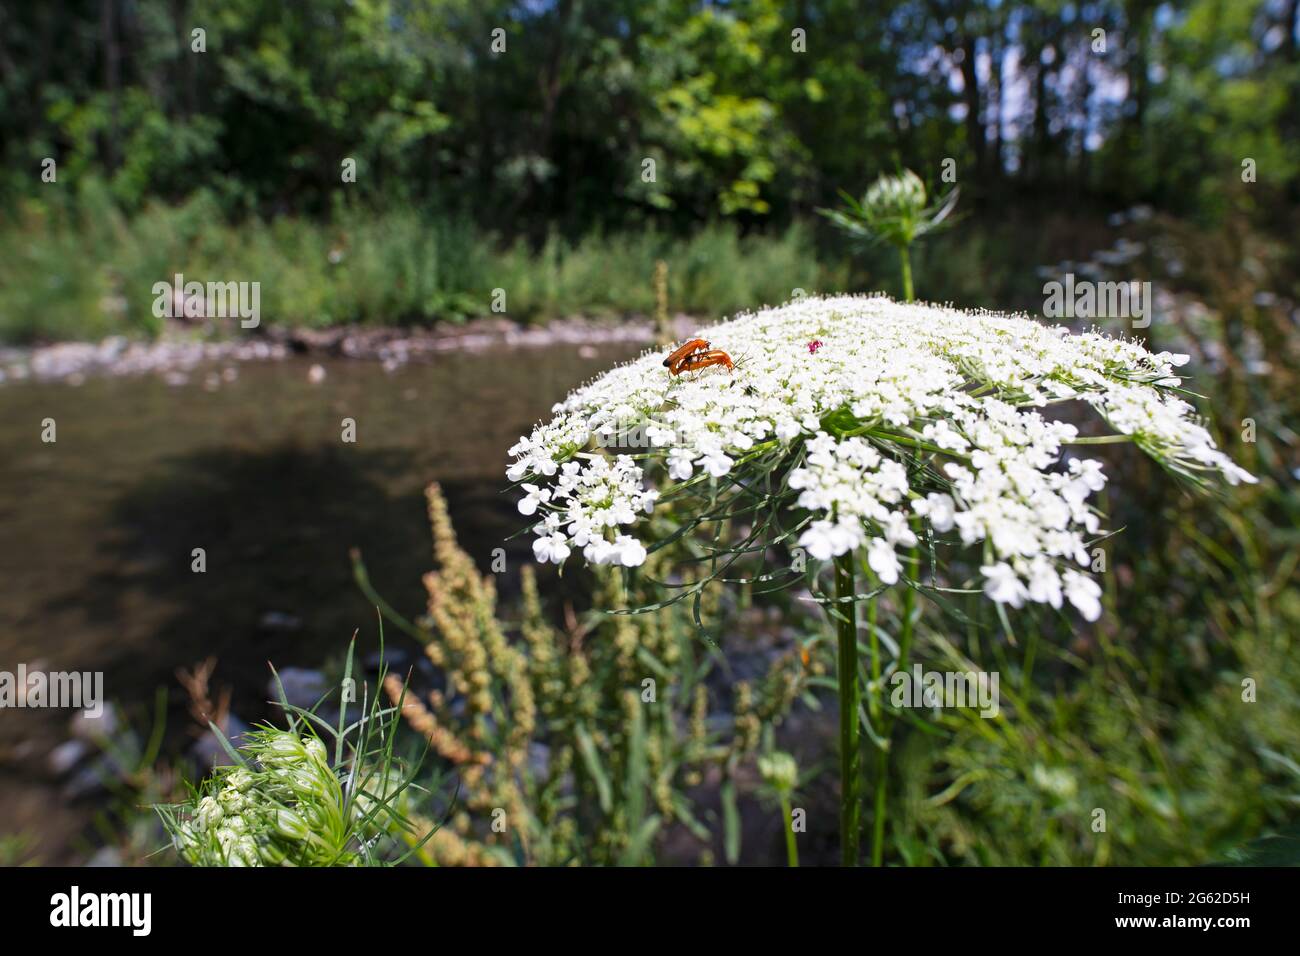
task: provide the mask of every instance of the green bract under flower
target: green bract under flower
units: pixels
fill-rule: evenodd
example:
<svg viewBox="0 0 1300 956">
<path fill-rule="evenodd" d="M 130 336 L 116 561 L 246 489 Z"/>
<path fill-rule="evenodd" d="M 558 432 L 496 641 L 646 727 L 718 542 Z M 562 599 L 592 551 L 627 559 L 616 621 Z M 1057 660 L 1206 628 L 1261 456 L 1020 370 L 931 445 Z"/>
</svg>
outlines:
<svg viewBox="0 0 1300 956">
<path fill-rule="evenodd" d="M 1192 479 L 1221 478 L 1232 484 L 1255 480 L 1220 452 L 1178 389 L 1184 356 L 1149 352 L 1141 344 L 1093 332 L 1078 335 L 1025 317 L 897 303 L 885 297 L 806 299 L 725 322 L 698 333 L 737 362 L 734 374 L 718 368 L 673 377 L 662 366 L 663 353 L 650 353 L 608 372 L 555 406 L 555 417 L 513 447 L 509 479 L 524 482 L 520 512 L 539 516 L 533 550 L 540 561 L 564 562 L 576 548 L 588 562 L 639 566 L 654 543 L 643 528 L 659 502 L 713 481 L 750 487 L 774 467 L 784 469 L 784 481 L 768 495 L 802 522 L 799 544 L 821 561 L 865 547 L 868 563 L 885 584 L 895 582 L 901 570 L 894 548 L 914 546 L 924 523 L 935 535 L 982 547 L 985 592 L 994 601 L 1017 606 L 1030 600 L 1058 607 L 1067 599 L 1089 620 L 1100 614 L 1099 588 L 1086 572 L 1087 544 L 1099 531 L 1099 519 L 1088 499 L 1106 483 L 1100 462 L 1067 454 L 1078 429 L 1053 417 L 1051 409 L 1066 402 L 1090 406 L 1117 435 L 1126 436 L 1163 465 Z"/>
</svg>

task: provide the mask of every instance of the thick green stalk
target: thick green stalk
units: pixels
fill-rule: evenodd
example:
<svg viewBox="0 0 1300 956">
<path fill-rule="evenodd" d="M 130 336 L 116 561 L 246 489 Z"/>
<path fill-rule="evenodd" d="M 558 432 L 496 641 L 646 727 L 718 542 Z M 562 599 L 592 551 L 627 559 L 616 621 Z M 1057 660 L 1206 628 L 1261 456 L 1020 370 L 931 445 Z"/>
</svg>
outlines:
<svg viewBox="0 0 1300 956">
<path fill-rule="evenodd" d="M 910 652 L 913 643 L 916 591 L 908 582 L 904 582 L 901 599 L 902 615 L 900 634 L 898 667 L 900 671 L 905 671 L 910 662 Z M 907 553 L 907 569 L 916 581 L 920 581 L 920 554 L 919 547 L 912 547 Z M 916 528 L 915 520 L 912 527 Z"/>
<path fill-rule="evenodd" d="M 797 846 L 793 829 L 793 821 L 790 800 L 787 794 L 782 792 L 780 796 L 780 802 L 784 819 L 787 856 L 787 862 L 789 867 L 799 867 Z"/>
<path fill-rule="evenodd" d="M 876 752 L 876 765 L 873 783 L 874 799 L 873 833 L 871 851 L 872 867 L 883 866 L 884 832 L 886 813 L 886 797 L 889 755 L 889 751 L 886 747 L 878 746 Z M 884 738 L 887 743 L 889 738 Z"/>
<path fill-rule="evenodd" d="M 871 853 L 873 866 L 883 866 L 890 746 L 895 720 L 893 715 L 878 716 L 878 710 L 873 708 L 872 712 L 880 738 L 885 746 L 877 745 L 873 784 L 873 827 Z M 905 583 L 901 596 L 901 615 L 899 649 L 897 663 L 899 673 L 907 673 L 915 631 L 916 591 Z M 869 606 L 869 626 L 872 633 L 871 646 L 873 683 L 877 693 L 873 695 L 873 702 L 884 693 L 880 683 L 880 663 L 876 634 L 876 610 L 874 599 Z M 907 552 L 907 572 L 920 580 L 919 547 L 913 547 Z"/>
<path fill-rule="evenodd" d="M 887 804 L 886 800 L 887 792 L 890 750 L 885 746 L 877 746 L 873 785 L 874 807 L 871 853 L 873 867 L 883 865 Z M 900 672 L 906 672 L 914 636 L 915 590 L 905 584 L 901 597 L 901 614 L 898 668 Z M 894 719 L 891 715 L 881 719 L 878 725 L 878 733 L 886 745 L 892 741 Z M 908 562 L 910 571 L 919 576 L 918 550 L 914 548 L 909 551 Z M 879 665 L 873 660 L 873 676 L 877 673 Z M 873 657 L 876 651 L 873 637 Z M 878 684 L 880 678 L 872 677 Z"/>
<path fill-rule="evenodd" d="M 871 846 L 872 866 L 880 866 L 883 858 L 885 803 L 888 760 L 889 719 L 883 715 L 882 660 L 877 627 L 877 603 L 874 598 L 868 604 L 868 613 L 871 683 L 872 691 L 869 700 L 870 717 L 880 741 L 872 741 L 876 748 L 876 766 L 872 781 L 874 796 L 873 834 Z"/>
<path fill-rule="evenodd" d="M 856 603 L 852 598 L 854 594 L 854 569 L 852 552 L 835 559 L 837 606 L 841 616 L 836 619 L 838 634 L 838 666 L 841 766 L 841 836 L 842 866 L 856 866 L 858 861 L 861 795 L 859 730 L 859 693 Z"/>
<path fill-rule="evenodd" d="M 904 296 L 905 303 L 914 301 L 914 294 L 909 247 L 905 244 L 899 246 L 901 265 Z"/>
<path fill-rule="evenodd" d="M 1113 434 L 1115 435 L 1093 436 L 1078 437 L 1069 441 L 1061 442 L 1065 445 L 1094 445 L 1128 443 L 1134 440 L 1133 435 L 1121 434 Z"/>
</svg>

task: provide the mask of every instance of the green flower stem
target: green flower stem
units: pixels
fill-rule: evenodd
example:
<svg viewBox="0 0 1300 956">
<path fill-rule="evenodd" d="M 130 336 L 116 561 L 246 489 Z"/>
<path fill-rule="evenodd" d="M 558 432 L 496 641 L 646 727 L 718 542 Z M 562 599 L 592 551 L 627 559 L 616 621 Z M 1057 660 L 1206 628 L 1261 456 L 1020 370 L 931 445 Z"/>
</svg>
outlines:
<svg viewBox="0 0 1300 956">
<path fill-rule="evenodd" d="M 883 857 L 887 806 L 886 802 L 890 751 L 887 746 L 877 748 L 874 782 L 874 805 L 872 855 L 872 865 L 878 867 L 883 865 Z M 913 642 L 916 590 L 905 584 L 901 597 L 901 615 L 898 662 L 899 672 L 907 672 Z M 879 735 L 888 745 L 892 740 L 892 734 L 895 721 L 892 715 L 882 722 Z M 919 577 L 919 549 L 915 547 L 908 551 L 908 567 Z M 878 691 L 883 695 L 883 687 Z"/>
<path fill-rule="evenodd" d="M 1026 640 L 1025 651 L 1021 680 L 1022 692 L 1027 694 L 1032 686 L 1032 674 L 1036 655 L 1038 640 L 1037 627 L 1029 632 Z"/>
<path fill-rule="evenodd" d="M 914 628 L 915 601 L 916 593 L 915 589 L 909 585 L 905 585 L 902 596 L 902 618 L 900 635 L 898 664 L 900 671 L 905 671 L 909 663 L 910 650 L 913 642 Z M 913 546 L 908 553 L 908 561 L 911 568 L 919 570 L 919 549 Z"/>
<path fill-rule="evenodd" d="M 851 598 L 855 594 L 853 556 L 849 553 L 835 559 L 837 606 L 841 616 L 837 618 L 841 769 L 841 837 L 842 865 L 848 867 L 857 866 L 859 846 L 861 792 L 859 732 L 859 694 L 856 603 Z"/>
<path fill-rule="evenodd" d="M 870 634 L 870 642 L 872 691 L 869 702 L 872 721 L 880 740 L 872 740 L 876 750 L 875 771 L 872 782 L 874 798 L 873 829 L 871 848 L 872 866 L 882 865 L 883 853 L 889 733 L 891 728 L 887 718 L 882 713 L 883 692 L 881 682 L 882 664 L 877 625 L 877 603 L 873 598 L 868 607 L 868 626 Z"/>
<path fill-rule="evenodd" d="M 914 293 L 909 249 L 907 244 L 900 244 L 899 248 L 904 296 L 904 301 L 910 303 L 914 301 Z"/>
<path fill-rule="evenodd" d="M 912 445 L 920 450 L 947 455 L 958 459 L 969 460 L 969 456 L 923 441 L 917 438 L 884 431 L 874 426 L 863 426 L 838 434 L 842 438 L 863 435 L 879 440 Z"/>
<path fill-rule="evenodd" d="M 1133 435 L 1117 434 L 1103 436 L 1081 437 L 1068 441 L 1062 442 L 1063 445 L 1097 445 L 1126 443 L 1134 440 Z"/>
<path fill-rule="evenodd" d="M 797 846 L 794 834 L 791 806 L 789 796 L 785 791 L 780 794 L 780 802 L 783 813 L 788 866 L 797 868 L 799 864 Z"/>
<path fill-rule="evenodd" d="M 882 660 L 880 652 L 877 625 L 877 603 L 873 598 L 867 605 L 867 623 L 869 639 L 871 686 L 873 691 L 868 698 L 868 708 L 873 726 L 880 728 L 881 710 L 881 697 L 877 692 L 880 686 L 882 667 Z M 874 576 L 864 562 L 863 570 L 869 590 L 875 587 L 876 583 Z"/>
<path fill-rule="evenodd" d="M 886 810 L 886 799 L 889 751 L 885 746 L 877 746 L 876 751 L 876 764 L 873 784 L 874 794 L 874 810 L 871 855 L 873 868 L 883 866 L 884 833 Z M 887 736 L 884 741 L 889 742 Z"/>
</svg>

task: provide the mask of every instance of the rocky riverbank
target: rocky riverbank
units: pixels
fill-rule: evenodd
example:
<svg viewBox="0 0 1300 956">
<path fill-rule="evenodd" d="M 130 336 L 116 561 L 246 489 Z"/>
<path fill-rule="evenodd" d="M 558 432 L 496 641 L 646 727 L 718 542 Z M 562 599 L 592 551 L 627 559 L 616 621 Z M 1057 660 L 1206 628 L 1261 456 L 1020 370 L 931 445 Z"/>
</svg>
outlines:
<svg viewBox="0 0 1300 956">
<path fill-rule="evenodd" d="M 610 343 L 650 343 L 655 339 L 653 322 L 639 317 L 615 324 L 574 318 L 528 327 L 505 318 L 484 318 L 460 325 L 427 329 L 384 327 L 337 327 L 325 329 L 284 329 L 270 326 L 263 334 L 231 339 L 215 339 L 181 326 L 170 327 L 156 340 L 146 341 L 114 336 L 99 342 L 66 342 L 23 348 L 0 348 L 0 384 L 34 381 L 79 385 L 91 376 L 157 375 L 176 386 L 187 385 L 201 374 L 235 377 L 238 363 L 282 360 L 293 355 L 326 356 L 379 362 L 390 372 L 412 361 L 425 361 L 446 353 L 483 351 L 498 348 L 530 348 L 569 344 L 580 350 Z M 678 316 L 677 325 L 688 328 L 692 323 L 688 316 Z"/>
</svg>

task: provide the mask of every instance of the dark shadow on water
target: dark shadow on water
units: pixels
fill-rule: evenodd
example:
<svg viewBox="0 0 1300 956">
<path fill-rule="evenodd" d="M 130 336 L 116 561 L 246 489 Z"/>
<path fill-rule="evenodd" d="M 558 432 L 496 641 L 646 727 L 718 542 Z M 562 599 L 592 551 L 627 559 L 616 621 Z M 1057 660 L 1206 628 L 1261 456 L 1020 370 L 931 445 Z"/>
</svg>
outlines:
<svg viewBox="0 0 1300 956">
<path fill-rule="evenodd" d="M 115 501 L 106 514 L 107 533 L 95 545 L 97 572 L 42 608 L 47 614 L 74 601 L 100 627 L 116 622 L 123 636 L 104 647 L 80 649 L 102 662 L 108 692 L 117 699 L 147 700 L 158 685 L 176 686 L 174 670 L 215 654 L 219 661 L 216 682 L 234 686 L 234 710 L 247 720 L 266 715 L 267 660 L 278 666 L 314 666 L 342 654 L 353 631 L 359 629 L 362 651 L 377 649 L 376 614 L 354 582 L 348 551 L 361 550 L 374 583 L 389 603 L 412 617 L 425 605 L 420 577 L 433 563 L 422 485 L 406 452 L 391 450 L 366 451 L 351 445 L 311 447 L 283 444 L 263 451 L 208 451 L 168 460 Z M 498 584 L 507 597 L 515 590 L 517 568 L 528 558 L 528 539 L 503 540 L 520 525 L 509 498 L 481 484 L 443 485 L 463 544 L 483 569 L 489 567 L 493 548 L 506 547 L 508 572 Z M 194 548 L 205 550 L 206 571 L 192 571 Z M 385 636 L 392 645 L 414 643 L 390 627 Z"/>
</svg>

